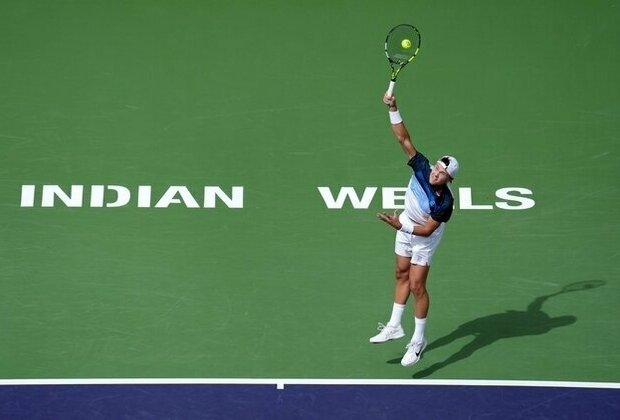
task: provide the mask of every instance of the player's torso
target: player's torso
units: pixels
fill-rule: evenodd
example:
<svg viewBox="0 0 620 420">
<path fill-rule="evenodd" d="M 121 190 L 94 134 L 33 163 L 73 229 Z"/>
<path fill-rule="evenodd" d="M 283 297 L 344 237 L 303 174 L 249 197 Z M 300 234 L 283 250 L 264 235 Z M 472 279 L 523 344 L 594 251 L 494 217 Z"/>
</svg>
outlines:
<svg viewBox="0 0 620 420">
<path fill-rule="evenodd" d="M 426 223 L 431 214 L 436 214 L 446 210 L 449 205 L 450 209 L 453 205 L 453 201 L 451 193 L 447 187 L 440 195 L 437 195 L 424 174 L 414 172 L 410 180 L 405 197 L 405 213 L 414 223 L 422 225 Z"/>
</svg>

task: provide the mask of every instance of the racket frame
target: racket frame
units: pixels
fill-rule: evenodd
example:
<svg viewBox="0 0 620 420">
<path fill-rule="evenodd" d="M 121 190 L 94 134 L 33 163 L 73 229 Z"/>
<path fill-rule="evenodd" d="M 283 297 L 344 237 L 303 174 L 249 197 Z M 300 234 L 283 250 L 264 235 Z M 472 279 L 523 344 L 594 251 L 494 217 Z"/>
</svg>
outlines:
<svg viewBox="0 0 620 420">
<path fill-rule="evenodd" d="M 420 49 L 421 43 L 421 35 L 419 31 L 415 26 L 408 24 L 400 24 L 393 27 L 388 33 L 385 40 L 384 47 L 384 51 L 390 65 L 391 69 L 391 76 L 390 81 L 388 86 L 387 95 L 392 97 L 395 86 L 396 80 L 400 71 L 408 64 L 414 60 L 418 53 Z M 414 32 L 417 37 L 417 41 L 416 48 L 410 58 L 405 62 L 400 62 L 393 60 L 390 56 L 388 52 L 388 42 L 392 33 L 398 28 L 403 26 L 407 26 L 413 29 Z"/>
</svg>

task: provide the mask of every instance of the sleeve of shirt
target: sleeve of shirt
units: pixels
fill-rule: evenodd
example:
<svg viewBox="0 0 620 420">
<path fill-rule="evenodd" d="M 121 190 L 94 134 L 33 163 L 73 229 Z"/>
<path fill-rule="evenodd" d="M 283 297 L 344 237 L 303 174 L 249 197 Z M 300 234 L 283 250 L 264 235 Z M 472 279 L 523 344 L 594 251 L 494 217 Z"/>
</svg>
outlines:
<svg viewBox="0 0 620 420">
<path fill-rule="evenodd" d="M 430 171 L 430 165 L 428 160 L 422 153 L 418 152 L 408 161 L 407 165 L 411 167 L 414 171 L 426 171 L 428 168 Z"/>
<path fill-rule="evenodd" d="M 450 218 L 452 214 L 453 207 L 454 206 L 450 205 L 436 212 L 431 212 L 431 217 L 438 222 L 443 223 L 447 223 Z"/>
</svg>

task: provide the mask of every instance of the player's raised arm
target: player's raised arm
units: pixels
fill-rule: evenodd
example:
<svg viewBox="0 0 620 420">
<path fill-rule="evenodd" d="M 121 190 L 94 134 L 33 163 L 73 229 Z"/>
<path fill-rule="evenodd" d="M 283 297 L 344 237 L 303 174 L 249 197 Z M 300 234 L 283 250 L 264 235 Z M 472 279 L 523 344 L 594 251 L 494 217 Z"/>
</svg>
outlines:
<svg viewBox="0 0 620 420">
<path fill-rule="evenodd" d="M 394 96 L 391 96 L 386 93 L 383 98 L 383 102 L 389 107 L 389 113 L 392 129 L 395 136 L 399 142 L 403 150 L 408 157 L 409 158 L 413 157 L 417 152 L 414 146 L 409 133 L 403 122 L 397 107 L 396 101 Z"/>
</svg>

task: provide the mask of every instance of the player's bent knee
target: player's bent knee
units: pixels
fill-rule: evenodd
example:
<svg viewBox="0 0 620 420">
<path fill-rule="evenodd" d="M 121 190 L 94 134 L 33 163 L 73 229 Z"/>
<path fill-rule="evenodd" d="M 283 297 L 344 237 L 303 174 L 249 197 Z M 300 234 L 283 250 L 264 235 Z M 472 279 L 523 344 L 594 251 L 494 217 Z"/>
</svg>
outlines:
<svg viewBox="0 0 620 420">
<path fill-rule="evenodd" d="M 409 283 L 409 276 L 407 272 L 398 272 L 397 270 L 396 275 L 396 279 L 398 283 Z"/>
<path fill-rule="evenodd" d="M 398 282 L 404 282 L 408 283 L 409 282 L 410 274 L 409 265 L 399 264 L 396 267 L 395 272 L 395 276 Z"/>
</svg>

